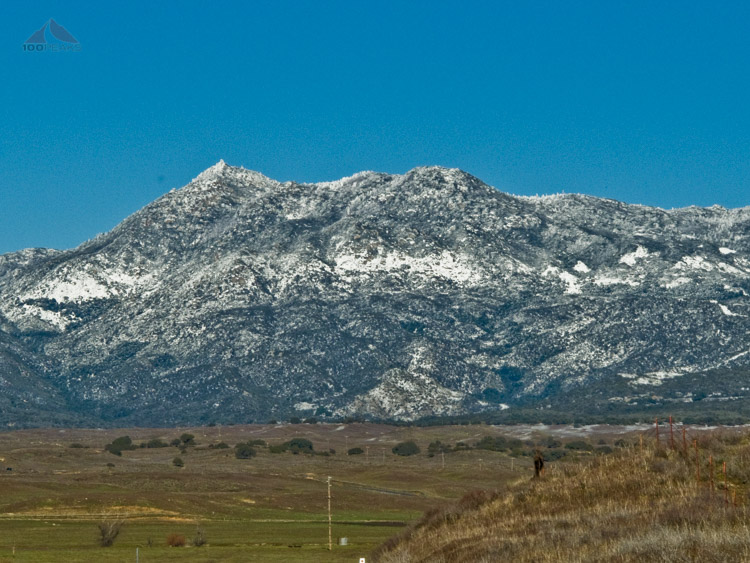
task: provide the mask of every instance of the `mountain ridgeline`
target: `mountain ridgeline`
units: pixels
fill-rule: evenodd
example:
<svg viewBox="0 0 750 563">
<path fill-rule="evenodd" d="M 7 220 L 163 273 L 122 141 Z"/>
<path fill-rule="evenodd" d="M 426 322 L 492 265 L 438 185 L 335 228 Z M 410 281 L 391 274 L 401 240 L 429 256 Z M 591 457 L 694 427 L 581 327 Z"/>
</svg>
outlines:
<svg viewBox="0 0 750 563">
<path fill-rule="evenodd" d="M 56 424 L 159 425 L 260 421 L 291 416 L 346 417 L 402 420 L 519 408 L 580 408 L 593 405 L 614 409 L 652 402 L 741 401 L 750 393 L 743 385 L 750 360 L 750 209 L 696 208 L 665 210 L 578 195 L 561 195 L 531 198 L 508 195 L 459 170 L 436 167 L 417 168 L 403 175 L 365 172 L 334 182 L 312 184 L 282 183 L 221 161 L 181 189 L 171 191 L 128 218 L 111 231 L 68 251 L 33 249 L 0 255 L 0 424 L 19 427 Z"/>
</svg>

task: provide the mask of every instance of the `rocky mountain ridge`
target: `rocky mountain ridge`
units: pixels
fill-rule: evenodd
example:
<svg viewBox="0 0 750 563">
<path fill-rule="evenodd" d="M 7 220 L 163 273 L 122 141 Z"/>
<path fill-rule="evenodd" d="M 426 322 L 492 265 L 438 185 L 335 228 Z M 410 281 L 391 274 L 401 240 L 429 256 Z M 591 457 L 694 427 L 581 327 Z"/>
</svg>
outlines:
<svg viewBox="0 0 750 563">
<path fill-rule="evenodd" d="M 519 197 L 504 193 L 459 170 L 425 166 L 400 175 L 365 172 L 334 182 L 307 184 L 274 181 L 256 172 L 229 166 L 222 161 L 124 220 L 113 230 L 68 251 L 32 249 L 0 256 L 0 384 L 15 407 L 3 410 L 1 424 L 44 425 L 59 418 L 84 424 L 166 424 L 259 420 L 296 414 L 325 418 L 351 415 L 403 419 L 554 403 L 571 390 L 596 383 L 611 404 L 637 402 L 667 381 L 713 369 L 745 368 L 750 360 L 750 209 L 696 208 L 665 210 L 578 195 Z M 691 389 L 683 389 L 675 399 L 691 401 Z"/>
</svg>

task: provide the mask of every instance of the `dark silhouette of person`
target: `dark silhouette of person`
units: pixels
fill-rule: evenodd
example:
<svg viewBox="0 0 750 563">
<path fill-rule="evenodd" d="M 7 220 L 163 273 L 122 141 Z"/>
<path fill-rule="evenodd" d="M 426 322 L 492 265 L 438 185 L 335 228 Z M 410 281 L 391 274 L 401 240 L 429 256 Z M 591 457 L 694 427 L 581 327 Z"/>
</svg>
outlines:
<svg viewBox="0 0 750 563">
<path fill-rule="evenodd" d="M 534 464 L 535 478 L 539 478 L 543 476 L 544 472 L 544 459 L 542 454 L 538 449 L 534 456 Z"/>
</svg>

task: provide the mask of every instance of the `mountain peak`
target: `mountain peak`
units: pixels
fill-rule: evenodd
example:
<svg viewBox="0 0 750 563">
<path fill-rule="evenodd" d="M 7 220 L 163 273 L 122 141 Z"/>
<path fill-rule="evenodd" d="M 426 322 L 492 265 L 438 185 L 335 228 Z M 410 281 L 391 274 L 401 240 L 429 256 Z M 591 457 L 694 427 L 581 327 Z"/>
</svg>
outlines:
<svg viewBox="0 0 750 563">
<path fill-rule="evenodd" d="M 229 169 L 231 169 L 231 167 L 225 163 L 224 159 L 220 159 L 219 162 L 200 173 L 193 181 L 204 181 L 214 179 L 222 175 Z"/>
</svg>

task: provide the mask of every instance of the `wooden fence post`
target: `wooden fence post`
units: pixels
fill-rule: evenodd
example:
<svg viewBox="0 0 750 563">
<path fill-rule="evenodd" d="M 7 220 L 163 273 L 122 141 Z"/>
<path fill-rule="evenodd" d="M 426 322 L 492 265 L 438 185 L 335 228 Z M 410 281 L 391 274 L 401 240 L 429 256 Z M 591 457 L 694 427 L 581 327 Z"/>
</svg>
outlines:
<svg viewBox="0 0 750 563">
<path fill-rule="evenodd" d="M 726 461 L 724 461 L 723 464 L 724 489 L 724 499 L 725 507 L 729 506 L 728 505 L 728 485 L 727 476 L 726 465 Z"/>
<path fill-rule="evenodd" d="M 670 437 L 670 449 L 674 450 L 675 448 L 673 432 L 673 419 L 671 415 L 669 417 Z"/>
<path fill-rule="evenodd" d="M 697 439 L 693 439 L 693 443 L 695 451 L 696 475 L 696 481 L 698 488 L 700 485 L 700 464 L 698 447 L 697 443 Z"/>
<path fill-rule="evenodd" d="M 656 441 L 657 449 L 659 448 L 660 444 L 659 433 L 659 429 L 658 418 L 655 418 L 655 427 Z"/>
</svg>

